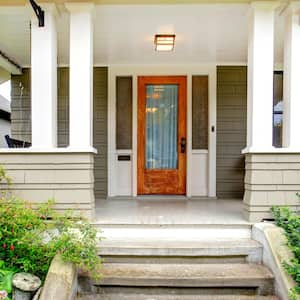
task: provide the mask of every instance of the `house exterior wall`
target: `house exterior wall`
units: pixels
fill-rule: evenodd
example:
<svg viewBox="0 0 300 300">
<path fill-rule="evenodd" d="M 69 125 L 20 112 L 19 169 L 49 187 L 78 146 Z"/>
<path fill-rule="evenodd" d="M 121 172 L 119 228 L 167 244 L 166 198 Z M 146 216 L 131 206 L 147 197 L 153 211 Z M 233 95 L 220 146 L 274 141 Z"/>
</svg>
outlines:
<svg viewBox="0 0 300 300">
<path fill-rule="evenodd" d="M 98 152 L 94 158 L 95 198 L 106 198 L 107 192 L 107 71 L 107 67 L 94 67 L 94 74 L 94 146 Z M 11 81 L 12 87 L 12 112 L 11 116 L 12 122 L 12 137 L 31 142 L 31 104 L 30 81 L 30 69 L 24 69 L 23 75 L 12 75 Z M 69 68 L 63 67 L 58 67 L 58 106 L 58 147 L 64 147 L 68 146 L 69 136 Z"/>
<path fill-rule="evenodd" d="M 244 142 L 246 134 L 245 122 L 246 106 L 246 67 L 217 67 L 217 102 L 217 128 L 217 190 L 219 198 L 242 198 L 244 190 L 243 185 L 244 172 L 243 157 L 240 152 L 245 146 Z M 95 195 L 96 199 L 102 199 L 107 197 L 108 178 L 107 173 L 107 127 L 108 93 L 107 89 L 108 81 L 108 67 L 95 67 L 94 72 L 94 146 L 98 151 L 94 161 Z M 30 93 L 30 69 L 25 69 L 23 75 L 12 75 L 12 136 L 19 139 L 31 141 L 31 116 Z M 69 131 L 69 69 L 61 66 L 58 70 L 58 147 L 68 147 Z M 208 196 L 208 182 L 208 150 L 191 150 L 190 176 L 195 179 L 191 180 L 190 196 Z M 132 195 L 134 177 L 132 173 L 134 169 L 133 162 L 121 162 L 115 161 L 116 172 L 111 179 L 112 183 L 117 185 L 116 195 Z M 124 69 L 116 70 L 112 69 L 110 83 L 110 102 L 112 108 L 115 89 L 114 80 L 116 75 L 124 75 Z M 149 72 L 155 74 L 161 71 L 157 68 L 150 69 L 145 67 L 136 69 L 134 74 Z M 199 66 L 187 71 L 193 74 L 210 74 L 202 71 L 203 67 Z M 131 150 L 120 150 L 116 152 L 115 160 L 118 154 L 132 154 Z M 180 68 L 174 71 L 171 67 L 168 73 L 180 73 Z M 210 90 L 210 106 L 212 102 L 212 90 Z M 112 112 L 111 121 L 115 122 Z M 236 127 L 239 131 L 238 137 L 236 133 Z M 209 122 L 213 125 L 213 119 Z M 114 136 L 113 130 L 110 136 Z M 115 126 L 114 122 L 111 127 Z"/>
<path fill-rule="evenodd" d="M 222 198 L 233 198 L 242 199 L 244 192 L 244 155 L 240 153 L 246 146 L 247 105 L 247 66 L 218 66 L 217 69 L 217 162 L 216 183 L 217 193 L 217 197 Z"/>
</svg>

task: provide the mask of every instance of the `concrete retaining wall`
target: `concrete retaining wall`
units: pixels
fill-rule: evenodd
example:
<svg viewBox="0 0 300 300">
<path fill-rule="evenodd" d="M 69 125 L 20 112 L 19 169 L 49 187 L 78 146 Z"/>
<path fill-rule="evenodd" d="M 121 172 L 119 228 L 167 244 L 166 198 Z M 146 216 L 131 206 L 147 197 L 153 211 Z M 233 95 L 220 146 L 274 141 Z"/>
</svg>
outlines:
<svg viewBox="0 0 300 300">
<path fill-rule="evenodd" d="M 287 241 L 284 235 L 283 230 L 270 223 L 258 223 L 253 226 L 252 235 L 253 239 L 259 242 L 263 245 L 263 256 L 262 263 L 268 267 L 271 270 L 275 277 L 275 293 L 283 300 L 289 300 L 288 294 L 290 289 L 296 286 L 296 284 L 292 278 L 286 272 L 283 266 L 283 261 L 289 261 L 293 256 L 293 255 L 287 246 Z"/>
<path fill-rule="evenodd" d="M 300 191 L 300 153 L 279 153 L 253 154 L 247 153 L 246 156 L 245 192 L 244 197 L 244 214 L 247 219 L 252 222 L 258 222 L 265 218 L 271 218 L 270 209 L 273 205 L 286 206 L 290 206 L 292 209 L 299 205 L 299 202 L 296 193 Z"/>
<path fill-rule="evenodd" d="M 64 262 L 59 255 L 56 255 L 53 260 L 50 266 L 39 300 L 75 300 L 77 295 L 77 269 L 73 264 Z"/>
</svg>

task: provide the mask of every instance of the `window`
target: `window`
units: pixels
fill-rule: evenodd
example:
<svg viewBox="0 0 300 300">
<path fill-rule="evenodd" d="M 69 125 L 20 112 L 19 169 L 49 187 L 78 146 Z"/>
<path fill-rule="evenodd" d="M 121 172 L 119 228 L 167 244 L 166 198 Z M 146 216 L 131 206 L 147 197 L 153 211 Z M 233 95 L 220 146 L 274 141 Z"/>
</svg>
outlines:
<svg viewBox="0 0 300 300">
<path fill-rule="evenodd" d="M 277 148 L 283 147 L 282 146 L 282 135 L 283 113 L 283 72 L 281 71 L 275 71 L 274 74 L 274 80 L 273 107 L 273 146 Z"/>
<path fill-rule="evenodd" d="M 192 78 L 192 150 L 199 149 L 208 149 L 208 76 L 193 75 Z"/>
<path fill-rule="evenodd" d="M 123 76 L 117 76 L 116 79 L 116 149 L 121 150 L 127 149 L 126 150 L 132 149 L 132 76 L 121 77 Z"/>
</svg>

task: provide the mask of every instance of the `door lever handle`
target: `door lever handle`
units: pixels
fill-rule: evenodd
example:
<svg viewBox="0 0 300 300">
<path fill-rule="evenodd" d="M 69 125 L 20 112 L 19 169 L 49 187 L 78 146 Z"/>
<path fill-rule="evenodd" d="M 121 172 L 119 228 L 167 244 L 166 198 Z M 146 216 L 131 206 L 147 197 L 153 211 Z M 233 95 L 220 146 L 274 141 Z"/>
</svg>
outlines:
<svg viewBox="0 0 300 300">
<path fill-rule="evenodd" d="M 185 153 L 186 147 L 186 138 L 182 137 L 181 140 L 180 144 L 181 148 L 181 153 Z"/>
</svg>

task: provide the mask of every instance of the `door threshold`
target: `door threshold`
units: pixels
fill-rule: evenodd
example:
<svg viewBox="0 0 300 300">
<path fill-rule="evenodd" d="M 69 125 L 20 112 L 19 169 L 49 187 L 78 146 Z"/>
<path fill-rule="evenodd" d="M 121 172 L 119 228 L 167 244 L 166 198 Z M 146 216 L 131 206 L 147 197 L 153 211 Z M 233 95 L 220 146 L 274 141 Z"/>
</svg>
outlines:
<svg viewBox="0 0 300 300">
<path fill-rule="evenodd" d="M 142 200 L 151 201 L 155 201 L 168 200 L 172 201 L 174 200 L 185 201 L 189 199 L 187 196 L 181 195 L 139 195 L 135 198 L 138 200 L 144 201 Z"/>
<path fill-rule="evenodd" d="M 106 199 L 111 200 L 128 200 L 147 201 L 172 201 L 176 200 L 181 201 L 186 201 L 190 199 L 190 198 L 184 195 L 140 195 L 136 196 L 121 196 L 109 197 Z"/>
</svg>

